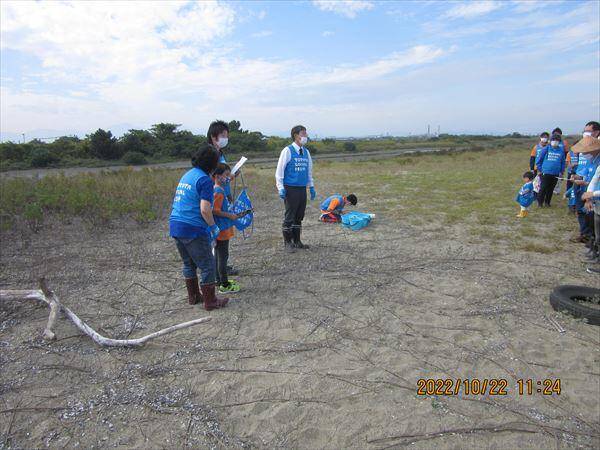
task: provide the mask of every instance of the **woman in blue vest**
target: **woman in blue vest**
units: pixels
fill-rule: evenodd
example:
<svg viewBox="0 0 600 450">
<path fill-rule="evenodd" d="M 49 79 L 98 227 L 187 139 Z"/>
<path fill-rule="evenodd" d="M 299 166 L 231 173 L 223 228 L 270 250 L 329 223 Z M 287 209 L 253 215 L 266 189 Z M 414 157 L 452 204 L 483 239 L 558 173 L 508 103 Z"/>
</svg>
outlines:
<svg viewBox="0 0 600 450">
<path fill-rule="evenodd" d="M 560 134 L 553 134 L 550 141 L 550 145 L 541 150 L 536 160 L 536 165 L 541 175 L 541 184 L 537 199 L 540 207 L 544 205 L 549 207 L 552 199 L 553 191 L 558 181 L 557 177 L 561 175 L 564 171 L 565 165 L 565 153 L 563 147 L 560 146 L 561 138 Z"/>
<path fill-rule="evenodd" d="M 228 299 L 217 298 L 215 294 L 216 284 L 216 271 L 215 262 L 212 250 L 214 242 L 220 231 L 214 221 L 212 210 L 214 196 L 213 189 L 213 181 L 210 176 L 218 164 L 219 154 L 212 146 L 207 146 L 197 152 L 192 158 L 192 168 L 183 175 L 177 187 L 170 217 L 170 236 L 175 239 L 176 245 L 183 262 L 183 275 L 185 279 L 189 303 L 193 305 L 203 300 L 205 310 L 210 310 L 223 307 L 228 303 Z M 201 284 L 198 283 L 197 271 L 198 267 L 201 271 Z"/>
<path fill-rule="evenodd" d="M 285 215 L 282 227 L 285 248 L 288 253 L 292 253 L 299 249 L 306 249 L 310 247 L 302 243 L 301 238 L 302 223 L 305 213 L 307 198 L 307 186 L 310 191 L 310 199 L 314 200 L 316 196 L 312 173 L 312 159 L 308 150 L 305 146 L 308 140 L 306 128 L 302 124 L 292 128 L 291 135 L 293 142 L 282 150 L 278 162 L 275 177 L 279 196 L 285 201 Z"/>
</svg>

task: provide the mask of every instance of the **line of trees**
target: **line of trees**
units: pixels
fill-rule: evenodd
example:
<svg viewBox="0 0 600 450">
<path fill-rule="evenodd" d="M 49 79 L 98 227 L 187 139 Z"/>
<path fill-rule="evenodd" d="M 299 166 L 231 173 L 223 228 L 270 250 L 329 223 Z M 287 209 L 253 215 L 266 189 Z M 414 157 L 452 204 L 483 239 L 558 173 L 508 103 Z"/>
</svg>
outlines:
<svg viewBox="0 0 600 450">
<path fill-rule="evenodd" d="M 152 162 L 187 159 L 199 148 L 206 143 L 206 136 L 194 134 L 187 130 L 179 130 L 180 124 L 170 123 L 154 124 L 149 130 L 132 129 L 119 138 L 112 135 L 111 131 L 99 129 L 83 138 L 72 136 L 63 136 L 49 143 L 37 139 L 24 143 L 5 142 L 0 144 L 0 164 L 4 169 L 17 168 L 61 166 L 85 163 L 96 160 L 113 161 L 120 161 L 130 164 L 141 164 Z M 256 131 L 243 130 L 239 121 L 234 120 L 229 122 L 230 132 L 228 151 L 233 153 L 242 152 L 265 152 L 273 148 L 281 149 L 285 141 L 280 138 L 269 138 Z"/>
</svg>

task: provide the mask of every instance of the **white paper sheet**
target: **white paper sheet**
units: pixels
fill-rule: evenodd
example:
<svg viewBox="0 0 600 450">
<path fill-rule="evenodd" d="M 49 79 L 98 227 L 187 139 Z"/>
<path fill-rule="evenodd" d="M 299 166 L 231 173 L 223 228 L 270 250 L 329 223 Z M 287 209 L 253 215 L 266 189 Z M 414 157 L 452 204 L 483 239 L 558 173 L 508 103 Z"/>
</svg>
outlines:
<svg viewBox="0 0 600 450">
<path fill-rule="evenodd" d="M 242 156 L 241 158 L 235 165 L 232 169 L 231 172 L 234 176 L 237 172 L 243 165 L 248 159 L 246 157 Z"/>
</svg>

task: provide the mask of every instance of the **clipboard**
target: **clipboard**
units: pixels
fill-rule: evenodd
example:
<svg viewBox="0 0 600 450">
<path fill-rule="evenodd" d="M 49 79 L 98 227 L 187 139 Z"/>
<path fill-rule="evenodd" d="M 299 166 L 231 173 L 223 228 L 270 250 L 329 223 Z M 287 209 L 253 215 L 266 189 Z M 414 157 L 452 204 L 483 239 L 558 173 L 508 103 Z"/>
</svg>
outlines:
<svg viewBox="0 0 600 450">
<path fill-rule="evenodd" d="M 248 159 L 247 157 L 242 156 L 232 169 L 231 172 L 232 175 L 235 175 Z"/>
</svg>

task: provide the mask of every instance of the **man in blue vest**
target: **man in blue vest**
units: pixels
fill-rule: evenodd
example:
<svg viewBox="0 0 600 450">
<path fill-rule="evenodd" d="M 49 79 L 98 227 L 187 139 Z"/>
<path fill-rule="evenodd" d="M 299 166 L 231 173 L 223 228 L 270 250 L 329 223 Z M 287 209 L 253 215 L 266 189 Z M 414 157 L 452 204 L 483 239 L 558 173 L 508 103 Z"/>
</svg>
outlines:
<svg viewBox="0 0 600 450">
<path fill-rule="evenodd" d="M 311 200 L 315 200 L 316 194 L 312 173 L 312 160 L 309 152 L 305 146 L 308 140 L 306 128 L 300 124 L 291 129 L 292 143 L 284 148 L 281 152 L 275 175 L 277 188 L 280 196 L 285 202 L 285 216 L 282 227 L 285 249 L 288 253 L 292 253 L 299 249 L 306 249 L 310 247 L 302 243 L 301 238 L 302 221 L 305 213 L 307 198 L 307 187 L 309 187 Z"/>
</svg>

